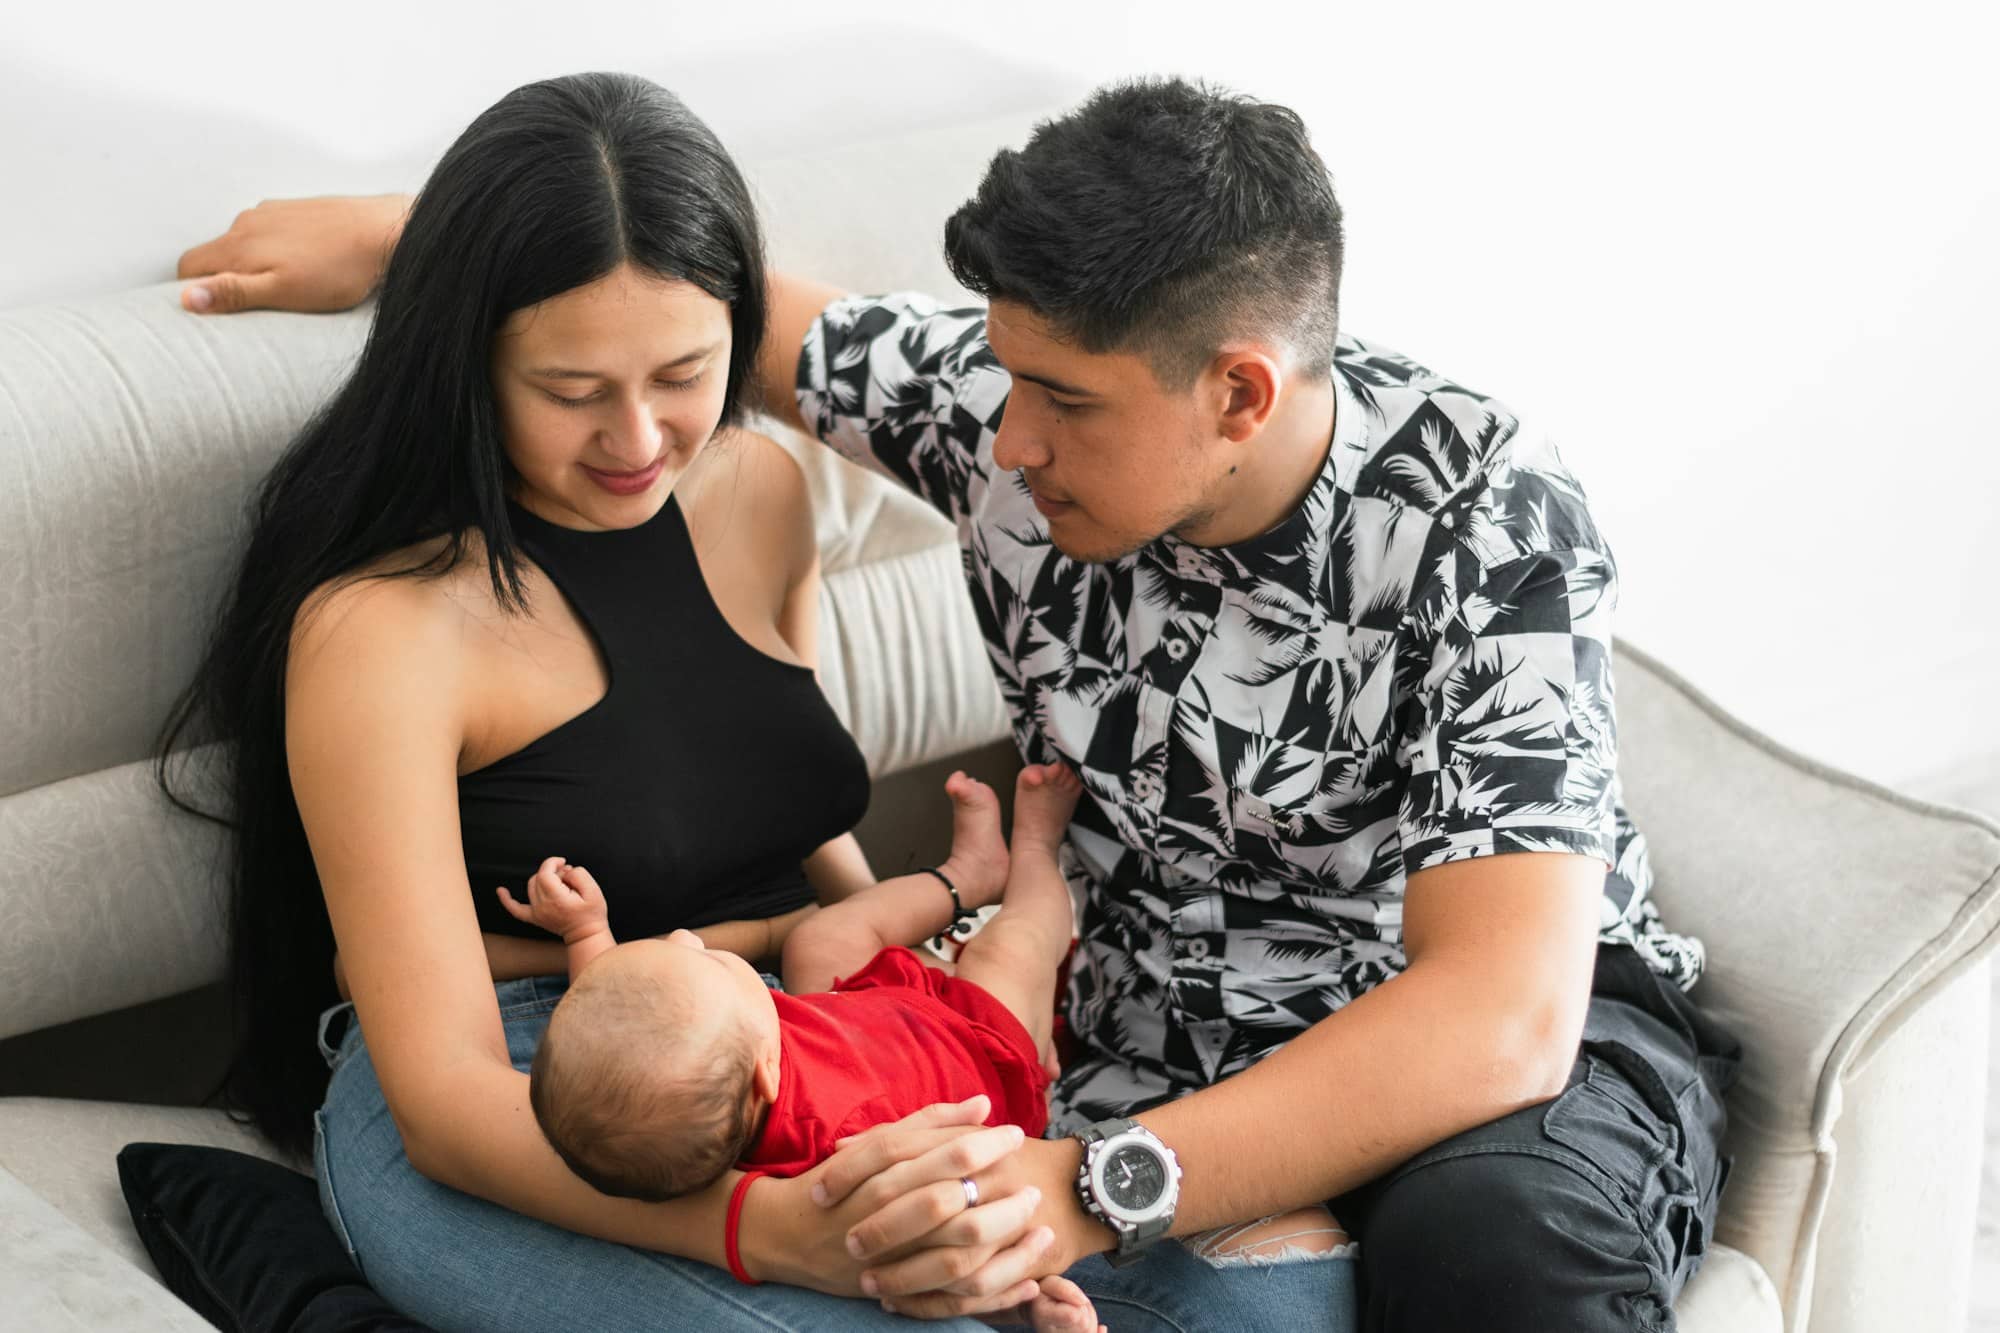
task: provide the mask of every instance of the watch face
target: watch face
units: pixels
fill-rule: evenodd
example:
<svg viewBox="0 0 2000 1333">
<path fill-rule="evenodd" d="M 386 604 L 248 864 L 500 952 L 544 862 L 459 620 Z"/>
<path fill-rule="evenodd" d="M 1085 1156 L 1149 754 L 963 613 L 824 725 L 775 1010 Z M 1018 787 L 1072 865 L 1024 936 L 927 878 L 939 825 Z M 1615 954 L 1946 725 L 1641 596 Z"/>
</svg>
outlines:
<svg viewBox="0 0 2000 1333">
<path fill-rule="evenodd" d="M 1104 1162 L 1101 1177 L 1109 1201 L 1122 1210 L 1134 1213 L 1144 1213 L 1162 1198 L 1168 1184 L 1164 1163 L 1157 1153 L 1142 1145 L 1126 1144 L 1117 1148 Z"/>
</svg>

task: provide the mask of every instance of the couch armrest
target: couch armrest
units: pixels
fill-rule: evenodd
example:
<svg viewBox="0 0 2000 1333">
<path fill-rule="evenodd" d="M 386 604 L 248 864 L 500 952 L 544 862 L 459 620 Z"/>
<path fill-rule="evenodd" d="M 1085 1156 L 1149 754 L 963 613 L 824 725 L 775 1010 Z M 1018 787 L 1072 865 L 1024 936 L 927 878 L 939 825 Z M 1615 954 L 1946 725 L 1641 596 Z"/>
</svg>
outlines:
<svg viewBox="0 0 2000 1333">
<path fill-rule="evenodd" d="M 0 1311 L 5 1311 L 8 1327 L 67 1333 L 213 1333 L 209 1324 L 153 1279 L 93 1239 L 4 1169 L 0 1169 Z"/>
<path fill-rule="evenodd" d="M 1832 1195 L 1844 1091 L 1889 1039 L 1992 950 L 2000 924 L 2000 827 L 1976 815 L 1915 801 L 1791 753 L 1731 717 L 1671 671 L 1630 645 L 1619 644 L 1617 672 L 1623 773 L 1629 807 L 1651 844 L 1661 907 L 1672 927 L 1704 938 L 1711 964 L 1696 997 L 1746 1044 L 1744 1075 L 1730 1097 L 1735 1172 L 1719 1227 L 1719 1239 L 1758 1258 L 1783 1294 L 1789 1329 L 1802 1330 L 1811 1308 L 1815 1244 Z M 1840 1208 L 1854 1215 L 1894 1215 L 1894 1200 L 1859 1197 L 1886 1175 L 1859 1171 Z M 1876 1107 L 1934 1094 L 1928 1086 L 1871 1086 Z"/>
</svg>

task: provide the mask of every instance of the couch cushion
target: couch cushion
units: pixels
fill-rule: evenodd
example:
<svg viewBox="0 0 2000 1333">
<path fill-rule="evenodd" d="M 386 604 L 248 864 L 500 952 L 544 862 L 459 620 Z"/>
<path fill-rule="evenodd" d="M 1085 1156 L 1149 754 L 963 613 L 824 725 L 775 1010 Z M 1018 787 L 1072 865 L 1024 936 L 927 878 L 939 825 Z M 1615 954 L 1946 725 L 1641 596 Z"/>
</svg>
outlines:
<svg viewBox="0 0 2000 1333">
<path fill-rule="evenodd" d="M 225 1333 L 426 1333 L 427 1327 L 400 1314 L 368 1285 L 323 1215 L 314 1179 L 268 1160 L 221 1148 L 135 1142 L 118 1153 L 117 1170 L 135 1227 L 167 1286 Z"/>
<path fill-rule="evenodd" d="M 103 1246 L 19 1180 L 0 1169 L 0 1317 L 8 1330 L 32 1330 L 36 1333 L 207 1333 L 209 1325 L 156 1284 L 148 1267 L 144 1272 Z"/>
<path fill-rule="evenodd" d="M 155 1271 L 134 1229 L 120 1189 L 115 1162 L 120 1149 L 133 1141 L 152 1141 L 224 1147 L 277 1161 L 278 1155 L 250 1129 L 213 1110 L 35 1098 L 0 1098 L 0 1165 L 90 1235 L 145 1272 Z M 290 1162 L 292 1166 L 307 1170 L 306 1163 Z"/>
<path fill-rule="evenodd" d="M 1725 1245 L 1712 1246 L 1700 1270 L 1681 1293 L 1674 1308 L 1680 1333 L 1781 1333 L 1783 1317 L 1778 1295 L 1770 1279 L 1754 1259 Z"/>
</svg>

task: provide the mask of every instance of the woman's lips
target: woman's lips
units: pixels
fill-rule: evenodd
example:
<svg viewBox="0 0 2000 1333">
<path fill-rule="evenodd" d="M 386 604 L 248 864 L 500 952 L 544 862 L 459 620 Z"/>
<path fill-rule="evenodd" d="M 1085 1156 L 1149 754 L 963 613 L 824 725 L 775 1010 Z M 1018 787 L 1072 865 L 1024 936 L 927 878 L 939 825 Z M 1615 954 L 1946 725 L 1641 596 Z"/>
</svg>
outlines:
<svg viewBox="0 0 2000 1333">
<path fill-rule="evenodd" d="M 647 489 L 658 479 L 666 460 L 662 458 L 647 468 L 636 472 L 608 472 L 584 465 L 584 469 L 594 482 L 608 492 L 619 495 L 634 495 Z"/>
</svg>

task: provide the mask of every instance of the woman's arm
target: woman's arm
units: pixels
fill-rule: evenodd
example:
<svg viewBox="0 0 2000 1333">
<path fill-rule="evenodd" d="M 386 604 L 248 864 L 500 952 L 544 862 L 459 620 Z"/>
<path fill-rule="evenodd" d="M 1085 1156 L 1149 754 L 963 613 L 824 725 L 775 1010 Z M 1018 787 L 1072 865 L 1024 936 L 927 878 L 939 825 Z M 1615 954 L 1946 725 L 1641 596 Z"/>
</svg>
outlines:
<svg viewBox="0 0 2000 1333">
<path fill-rule="evenodd" d="M 720 1263 L 725 1193 L 717 1190 L 667 1204 L 644 1204 L 601 1196 L 566 1169 L 543 1138 L 528 1106 L 527 1079 L 510 1064 L 459 842 L 455 768 L 463 731 L 459 613 L 433 585 L 399 578 L 351 584 L 315 602 L 295 632 L 286 684 L 288 758 L 292 783 L 324 892 L 345 973 L 384 1093 L 413 1166 L 434 1180 L 558 1225 L 607 1239 Z M 815 1274 L 832 1289 L 854 1289 L 852 1270 Z"/>
</svg>

